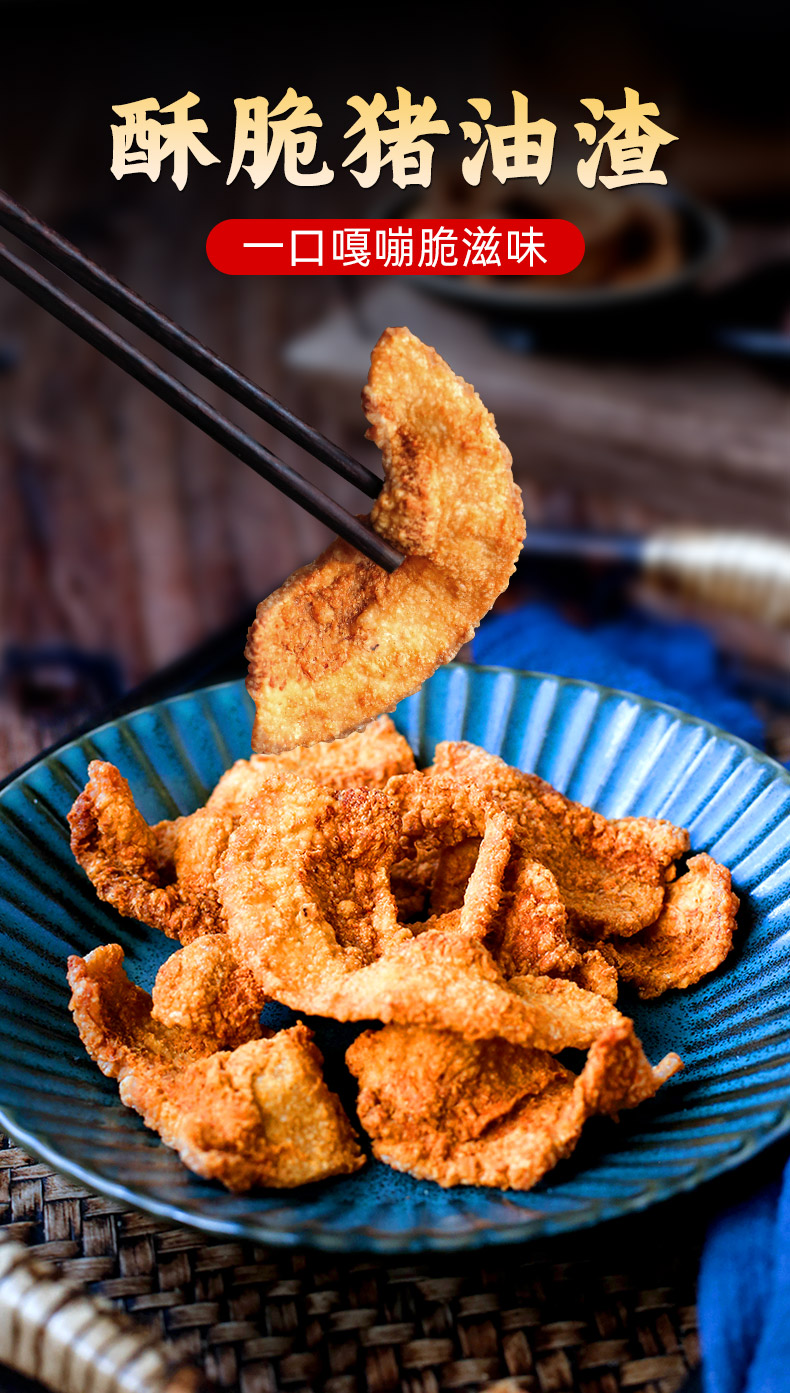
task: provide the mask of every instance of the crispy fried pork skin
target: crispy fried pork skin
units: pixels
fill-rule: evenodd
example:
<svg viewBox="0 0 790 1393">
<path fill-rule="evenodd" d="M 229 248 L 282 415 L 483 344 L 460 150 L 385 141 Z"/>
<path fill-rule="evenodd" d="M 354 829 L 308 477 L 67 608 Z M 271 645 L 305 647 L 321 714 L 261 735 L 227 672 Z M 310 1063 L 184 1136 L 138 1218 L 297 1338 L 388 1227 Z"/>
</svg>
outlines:
<svg viewBox="0 0 790 1393">
<path fill-rule="evenodd" d="M 322 1059 L 303 1023 L 272 1036 L 242 1011 L 232 1029 L 228 1016 L 218 1015 L 213 998 L 201 1005 L 199 988 L 193 994 L 192 1025 L 165 1025 L 153 1018 L 151 997 L 126 977 L 121 946 L 113 944 L 95 949 L 86 958 L 70 957 L 67 974 L 72 993 L 70 1005 L 83 1045 L 105 1075 L 118 1080 L 121 1100 L 140 1114 L 191 1170 L 238 1193 L 256 1186 L 287 1188 L 355 1170 L 364 1162 L 352 1130 L 337 1098 L 326 1088 L 321 1071 Z M 196 943 L 180 951 L 193 960 L 201 946 Z"/>
<path fill-rule="evenodd" d="M 211 934 L 194 939 L 188 946 L 170 956 L 158 970 L 152 993 L 152 1018 L 161 1025 L 195 1032 L 216 1043 L 217 1048 L 234 1048 L 240 1041 L 255 1038 L 260 1034 L 260 1017 L 266 999 L 248 969 L 237 963 L 226 934 Z"/>
<path fill-rule="evenodd" d="M 545 1051 L 516 1046 L 501 1039 L 471 1042 L 449 1032 L 394 1026 L 361 1035 L 347 1051 L 346 1062 L 359 1083 L 358 1113 L 378 1158 L 397 1169 L 444 1186 L 460 1184 L 494 1186 L 528 1190 L 575 1147 L 586 1119 L 595 1113 L 612 1113 L 634 1106 L 652 1095 L 682 1065 L 677 1055 L 669 1055 L 652 1070 L 629 1021 L 622 1018 L 600 1034 L 592 1046 L 582 1074 L 578 1078 Z"/>
<path fill-rule="evenodd" d="M 670 988 L 687 988 L 718 968 L 732 948 L 739 898 L 732 892 L 730 872 L 705 853 L 689 859 L 686 872 L 668 887 L 664 905 L 657 921 L 631 938 L 610 940 L 605 947 L 622 979 L 635 985 L 642 999 L 654 998 Z"/>
<path fill-rule="evenodd" d="M 392 869 L 391 883 L 401 918 L 420 922 L 428 905 L 433 926 L 441 916 L 461 907 L 481 850 L 481 828 L 488 822 L 489 836 L 495 823 L 487 792 L 472 780 L 465 782 L 453 777 L 417 772 L 390 780 L 386 792 L 402 814 L 402 829 L 398 858 Z M 505 978 L 520 974 L 563 976 L 614 1001 L 617 996 L 617 974 L 613 964 L 571 930 L 557 881 L 548 868 L 531 859 L 516 843 L 516 823 L 500 811 L 500 841 L 503 848 L 487 898 L 487 925 L 480 933 Z"/>
<path fill-rule="evenodd" d="M 516 850 L 507 869 L 497 917 L 487 943 L 504 975 L 509 978 L 524 974 L 553 976 L 568 979 L 615 1002 L 619 991 L 616 968 L 597 950 L 571 932 L 568 925 L 568 916 L 555 878 L 548 869 Z"/>
<path fill-rule="evenodd" d="M 442 841 L 451 837 L 433 805 L 425 804 L 405 820 L 401 812 L 406 780 L 397 780 L 384 791 L 361 789 L 333 793 L 294 777 L 283 777 L 277 789 L 271 782 L 257 814 L 254 804 L 232 836 L 217 879 L 232 948 L 239 962 L 250 969 L 263 992 L 294 1008 L 344 1021 L 374 1019 L 454 1029 L 473 1038 L 503 1038 L 552 1050 L 587 1046 L 619 1016 L 610 1002 L 566 980 L 525 974 L 508 983 L 484 941 L 492 927 L 508 852 L 508 822 L 502 813 L 473 799 L 460 800 L 455 836 L 465 837 L 471 825 L 480 837 L 480 851 L 460 908 L 420 923 L 402 924 L 390 884 L 391 866 L 410 840 Z"/>
<path fill-rule="evenodd" d="M 149 826 L 138 810 L 127 781 L 111 763 L 93 760 L 89 768 L 89 782 L 69 813 L 72 851 L 102 898 L 122 914 L 141 920 L 186 943 L 202 934 L 223 932 L 226 922 L 216 894 L 215 875 L 231 834 L 250 798 L 283 771 L 297 770 L 322 786 L 338 789 L 358 785 L 383 786 L 391 776 L 414 770 L 411 748 L 385 716 L 361 732 L 341 740 L 294 750 L 280 757 L 253 755 L 250 760 L 239 760 L 223 775 L 204 806 L 191 815 Z"/>
<path fill-rule="evenodd" d="M 466 788 L 473 786 L 513 821 L 515 842 L 529 858 L 548 868 L 556 880 L 571 930 L 591 939 L 631 935 L 655 921 L 662 909 L 667 881 L 674 878 L 674 861 L 689 849 L 688 833 L 666 821 L 646 818 L 625 818 L 612 821 L 568 799 L 535 775 L 520 772 L 472 744 L 448 741 L 437 746 L 430 776 L 455 779 Z"/>
<path fill-rule="evenodd" d="M 381 449 L 385 483 L 369 518 L 374 529 L 407 557 L 395 573 L 388 574 L 345 542 L 336 541 L 316 561 L 298 571 L 260 605 L 247 641 L 248 689 L 256 707 L 253 749 L 276 752 L 345 734 L 393 707 L 459 650 L 509 581 L 525 535 L 520 492 L 513 482 L 510 455 L 497 435 L 494 421 L 471 386 L 455 375 L 439 355 L 404 328 L 386 330 L 374 349 L 363 403 L 370 425 L 368 435 Z"/>
</svg>

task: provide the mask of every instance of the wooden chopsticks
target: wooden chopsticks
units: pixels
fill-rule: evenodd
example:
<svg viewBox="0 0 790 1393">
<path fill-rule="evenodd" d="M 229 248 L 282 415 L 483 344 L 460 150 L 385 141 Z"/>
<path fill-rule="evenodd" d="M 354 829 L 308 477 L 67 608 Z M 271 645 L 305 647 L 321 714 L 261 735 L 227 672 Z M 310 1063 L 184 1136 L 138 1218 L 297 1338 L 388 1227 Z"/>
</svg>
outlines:
<svg viewBox="0 0 790 1393">
<path fill-rule="evenodd" d="M 0 243 L 0 273 L 3 277 L 262 476 L 388 572 L 394 571 L 404 558 L 377 534 L 199 396 Z M 88 258 L 56 232 L 0 190 L 0 225 L 174 354 L 182 362 L 198 372 L 371 497 L 379 494 L 383 481 L 221 359 L 198 340 Z"/>
</svg>

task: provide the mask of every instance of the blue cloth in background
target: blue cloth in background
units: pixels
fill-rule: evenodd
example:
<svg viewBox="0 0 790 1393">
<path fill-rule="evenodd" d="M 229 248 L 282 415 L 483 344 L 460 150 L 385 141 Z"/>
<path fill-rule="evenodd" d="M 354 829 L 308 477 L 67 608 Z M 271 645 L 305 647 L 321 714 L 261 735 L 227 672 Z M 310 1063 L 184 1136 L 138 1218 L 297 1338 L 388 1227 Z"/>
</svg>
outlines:
<svg viewBox="0 0 790 1393">
<path fill-rule="evenodd" d="M 701 1266 L 698 1290 L 698 1311 L 703 1357 L 704 1393 L 786 1393 L 790 1386 L 790 1166 L 785 1166 L 784 1179 L 747 1198 L 744 1202 L 718 1216 L 708 1231 Z"/>
<path fill-rule="evenodd" d="M 559 674 L 629 691 L 682 709 L 736 734 L 758 746 L 763 742 L 763 723 L 732 688 L 708 636 L 696 626 L 666 622 L 634 613 L 582 631 L 548 605 L 535 602 L 485 619 L 473 643 L 474 661 Z M 705 1393 L 790 1393 L 790 1164 L 782 1179 L 717 1217 L 707 1235 L 699 1279 L 699 1315 Z"/>
<path fill-rule="evenodd" d="M 634 693 L 679 708 L 719 726 L 758 746 L 763 742 L 763 725 L 746 701 L 732 692 L 709 637 L 697 626 L 660 620 L 630 611 L 624 617 L 584 630 L 573 625 L 548 604 L 533 602 L 514 610 L 485 618 L 473 642 L 473 656 L 477 663 L 508 666 L 557 674 L 564 677 L 582 679 Z"/>
</svg>

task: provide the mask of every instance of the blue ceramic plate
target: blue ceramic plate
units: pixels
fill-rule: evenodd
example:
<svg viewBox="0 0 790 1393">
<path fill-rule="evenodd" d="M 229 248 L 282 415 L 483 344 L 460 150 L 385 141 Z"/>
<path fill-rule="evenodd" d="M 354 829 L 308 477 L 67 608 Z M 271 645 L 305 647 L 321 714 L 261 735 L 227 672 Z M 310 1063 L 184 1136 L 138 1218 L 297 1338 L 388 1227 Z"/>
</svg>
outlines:
<svg viewBox="0 0 790 1393">
<path fill-rule="evenodd" d="M 624 999 L 652 1060 L 677 1049 L 687 1065 L 652 1101 L 615 1122 L 593 1121 L 575 1154 L 529 1194 L 457 1187 L 447 1192 L 372 1162 L 354 1176 L 290 1192 L 263 1192 L 241 1199 L 195 1177 L 118 1101 L 117 1090 L 86 1057 L 69 1016 L 64 960 L 111 940 L 123 944 L 131 976 L 147 987 L 172 946 L 161 934 L 120 917 L 100 902 L 70 857 L 65 816 L 94 756 L 114 761 L 129 778 L 143 813 L 152 820 L 187 812 L 202 802 L 228 763 L 249 752 L 251 708 L 240 682 L 173 699 L 97 730 L 31 768 L 0 795 L 0 1060 L 0 1126 L 54 1167 L 111 1196 L 200 1229 L 273 1243 L 388 1252 L 504 1243 L 575 1228 L 648 1206 L 742 1162 L 790 1126 L 790 775 L 740 740 L 676 711 L 588 684 L 502 670 L 450 666 L 437 672 L 420 693 L 402 703 L 394 718 L 424 763 L 440 738 L 468 738 L 610 816 L 659 815 L 689 827 L 694 850 L 706 850 L 731 867 L 742 905 L 737 949 L 723 969 L 692 990 L 647 1003 Z M 327 1058 L 329 1080 L 353 1107 L 340 1060 L 354 1029 L 316 1021 L 316 1036 Z"/>
</svg>

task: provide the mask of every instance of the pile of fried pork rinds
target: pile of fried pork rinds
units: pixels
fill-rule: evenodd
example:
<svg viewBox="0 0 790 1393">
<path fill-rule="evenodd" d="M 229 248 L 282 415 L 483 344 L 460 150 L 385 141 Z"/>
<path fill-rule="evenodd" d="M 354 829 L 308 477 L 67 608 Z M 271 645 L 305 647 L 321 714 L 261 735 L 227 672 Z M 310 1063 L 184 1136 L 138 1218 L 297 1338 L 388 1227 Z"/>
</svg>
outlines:
<svg viewBox="0 0 790 1393">
<path fill-rule="evenodd" d="M 151 997 L 126 978 L 121 947 L 111 944 L 68 962 L 74 1017 L 85 1047 L 104 1073 L 119 1080 L 121 1097 L 197 1172 L 239 1191 L 256 1185 L 291 1186 L 356 1170 L 365 1160 L 342 1106 L 323 1081 L 321 1056 L 303 1022 L 274 1034 L 260 1026 L 260 1012 L 268 999 L 311 1015 L 384 1024 L 359 1035 L 345 1057 L 359 1085 L 358 1114 L 376 1157 L 401 1170 L 438 1182 L 529 1188 L 574 1147 L 588 1117 L 616 1113 L 652 1096 L 682 1064 L 673 1053 L 651 1068 L 631 1023 L 615 1006 L 620 978 L 648 997 L 692 984 L 721 964 L 731 946 L 737 906 L 728 872 L 706 855 L 691 856 L 680 875 L 676 863 L 689 850 L 687 833 L 664 821 L 637 817 L 610 821 L 470 744 L 442 743 L 430 768 L 417 772 L 409 746 L 385 716 L 348 738 L 235 763 L 197 813 L 149 827 L 117 768 L 97 761 L 70 815 L 73 851 L 102 899 L 184 944 L 159 971 Z M 568 1047 L 588 1052 L 578 1074 L 555 1057 Z"/>
</svg>

